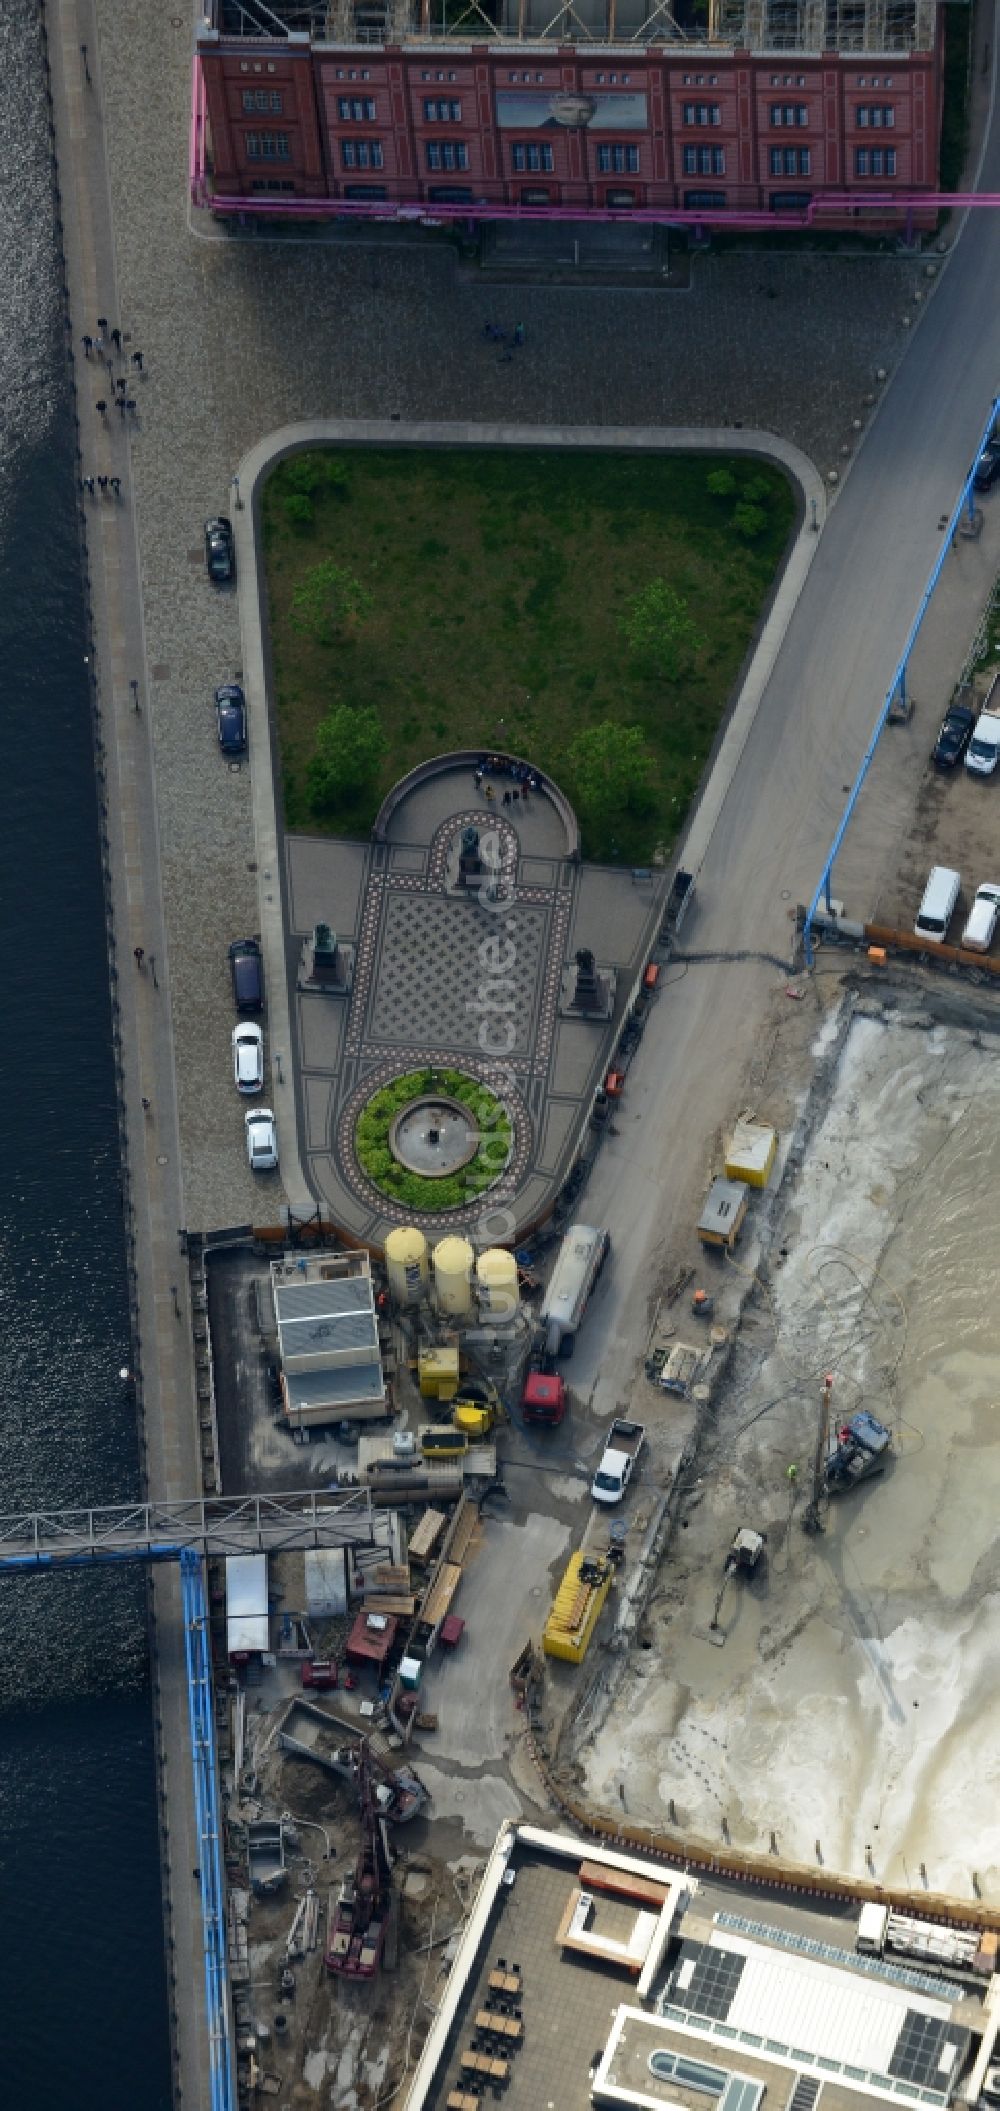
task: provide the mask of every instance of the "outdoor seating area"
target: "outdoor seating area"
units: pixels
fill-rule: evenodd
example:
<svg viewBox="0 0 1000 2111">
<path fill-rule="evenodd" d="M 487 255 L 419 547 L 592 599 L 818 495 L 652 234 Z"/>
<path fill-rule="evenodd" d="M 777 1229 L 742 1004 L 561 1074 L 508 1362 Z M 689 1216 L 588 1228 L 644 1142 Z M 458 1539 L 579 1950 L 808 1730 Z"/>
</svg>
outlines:
<svg viewBox="0 0 1000 2111">
<path fill-rule="evenodd" d="M 475 2013 L 473 2044 L 461 2053 L 459 2063 L 461 2087 L 451 2090 L 446 2100 L 446 2111 L 477 2111 L 488 2089 L 498 2101 L 511 2078 L 513 2057 L 524 2041 L 524 2022 L 520 2004 L 523 1984 L 520 1964 L 498 1957 L 487 1978 L 486 2004 Z"/>
</svg>

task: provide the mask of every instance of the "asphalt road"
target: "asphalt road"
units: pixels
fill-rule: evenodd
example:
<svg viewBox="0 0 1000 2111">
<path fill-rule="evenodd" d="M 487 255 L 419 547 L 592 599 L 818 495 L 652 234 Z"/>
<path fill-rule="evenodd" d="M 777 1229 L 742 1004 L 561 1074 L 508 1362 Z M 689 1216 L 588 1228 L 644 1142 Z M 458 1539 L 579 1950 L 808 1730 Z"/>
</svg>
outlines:
<svg viewBox="0 0 1000 2111">
<path fill-rule="evenodd" d="M 1000 326 L 992 293 L 1000 263 L 1000 214 L 973 212 L 826 523 L 741 759 L 705 850 L 694 907 L 682 930 L 685 950 L 789 955 L 791 907 L 811 898 L 845 801 L 941 544 L 940 519 L 950 516 L 1000 379 Z M 617 1137 L 605 1144 L 587 1190 L 585 1215 L 610 1227 L 616 1255 L 611 1294 L 580 1337 L 573 1368 L 574 1391 L 602 1416 L 627 1400 L 656 1303 L 674 1196 L 687 1196 L 707 1174 L 714 1136 L 740 1111 L 746 1068 L 783 978 L 764 962 L 724 960 L 695 967 L 663 995 L 631 1077 Z M 980 182 L 982 189 L 1000 190 L 1000 123 L 993 117 Z M 956 672 L 968 639 L 956 637 Z"/>
</svg>

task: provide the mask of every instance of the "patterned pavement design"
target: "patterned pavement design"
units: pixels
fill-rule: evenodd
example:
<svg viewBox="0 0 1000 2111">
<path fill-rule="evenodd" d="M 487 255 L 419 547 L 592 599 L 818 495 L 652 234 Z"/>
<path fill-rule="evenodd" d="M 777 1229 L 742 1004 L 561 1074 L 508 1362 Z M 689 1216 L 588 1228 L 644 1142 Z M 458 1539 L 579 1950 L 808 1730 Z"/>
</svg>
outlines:
<svg viewBox="0 0 1000 2111">
<path fill-rule="evenodd" d="M 370 1008 L 366 1037 L 378 1045 L 416 1046 L 436 1037 L 462 1056 L 480 1054 L 479 1025 L 486 1012 L 479 1005 L 489 1001 L 488 975 L 480 959 L 483 943 L 501 935 L 496 929 L 498 919 L 478 909 L 473 901 L 430 894 L 419 897 L 398 893 L 392 885 L 383 895 L 378 984 Z M 515 952 L 508 975 L 497 982 L 496 1003 L 516 1033 L 510 1054 L 525 1057 L 533 1044 L 539 975 L 543 961 L 550 920 L 543 909 L 522 907 L 519 900 L 499 918 L 503 939 Z"/>
<path fill-rule="evenodd" d="M 565 1177 L 620 1027 L 558 1019 L 563 968 L 573 944 L 600 941 L 600 957 L 617 961 L 624 991 L 632 987 L 658 927 L 657 891 L 641 901 L 627 874 L 603 874 L 550 850 L 544 865 L 554 884 L 536 885 L 539 840 L 545 838 L 544 790 L 518 824 L 467 805 L 468 768 L 444 763 L 430 797 L 426 778 L 397 809 L 397 841 L 372 844 L 365 854 L 365 882 L 349 914 L 336 898 L 332 847 L 330 917 L 343 939 L 356 945 L 354 982 L 342 1042 L 313 1037 L 304 1076 L 332 1080 L 328 1137 L 310 1150 L 310 1177 L 340 1222 L 348 1198 L 358 1206 L 353 1234 L 376 1238 L 378 1225 L 409 1221 L 416 1213 L 383 1197 L 367 1179 L 354 1154 L 356 1119 L 371 1094 L 402 1072 L 424 1066 L 461 1068 L 498 1092 L 512 1119 L 514 1138 L 509 1163 L 495 1186 L 463 1209 L 418 1215 L 430 1229 L 467 1226 L 500 1203 L 513 1205 L 530 1184 L 534 1207 L 540 1181 L 553 1192 Z M 458 839 L 469 824 L 497 835 L 503 894 L 496 907 L 447 885 Z M 314 841 L 307 848 L 314 895 L 323 848 Z M 549 1102 L 560 1101 L 563 1113 L 553 1126 L 548 1119 Z M 547 1158 L 541 1142 L 549 1132 L 556 1139 Z M 523 864 L 533 873 L 530 883 L 519 883 Z M 509 1027 L 511 1048 L 501 1048 Z"/>
</svg>

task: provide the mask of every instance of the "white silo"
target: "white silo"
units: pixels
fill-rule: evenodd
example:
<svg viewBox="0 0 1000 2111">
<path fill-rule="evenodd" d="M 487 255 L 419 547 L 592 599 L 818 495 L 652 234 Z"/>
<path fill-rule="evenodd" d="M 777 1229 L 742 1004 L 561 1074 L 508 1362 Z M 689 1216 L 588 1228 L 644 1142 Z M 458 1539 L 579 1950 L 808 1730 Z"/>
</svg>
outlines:
<svg viewBox="0 0 1000 2111">
<path fill-rule="evenodd" d="M 449 1235 L 440 1241 L 433 1251 L 434 1280 L 440 1309 L 449 1316 L 460 1318 L 468 1315 L 472 1303 L 471 1276 L 474 1257 L 473 1250 L 468 1241 L 458 1235 Z"/>
<path fill-rule="evenodd" d="M 401 1307 L 419 1302 L 427 1293 L 429 1277 L 428 1247 L 424 1234 L 414 1225 L 395 1228 L 387 1237 L 385 1244 L 385 1256 L 390 1294 L 394 1303 Z"/>
</svg>

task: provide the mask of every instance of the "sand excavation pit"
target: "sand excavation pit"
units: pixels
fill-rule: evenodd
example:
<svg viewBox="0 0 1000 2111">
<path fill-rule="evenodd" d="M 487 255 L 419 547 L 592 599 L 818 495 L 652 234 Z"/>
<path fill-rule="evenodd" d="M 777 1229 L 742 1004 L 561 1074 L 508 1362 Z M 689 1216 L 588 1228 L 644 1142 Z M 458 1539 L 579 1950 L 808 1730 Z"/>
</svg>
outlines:
<svg viewBox="0 0 1000 2111">
<path fill-rule="evenodd" d="M 795 1178 L 788 1180 L 766 1287 L 751 1299 L 712 1429 L 705 1435 L 694 1487 L 656 1586 L 645 1639 L 605 1724 L 582 1754 L 590 1795 L 607 1809 L 623 1801 L 631 1819 L 665 1823 L 672 1800 L 678 1824 L 717 1845 L 727 1825 L 733 1843 L 768 1852 L 772 1830 L 783 1856 L 893 1883 L 1000 1899 L 1000 1043 L 951 1029 L 858 1016 L 847 1034 L 827 1105 Z M 823 1375 L 832 1371 L 834 1419 L 841 1421 L 863 1404 L 893 1429 L 893 1454 L 885 1474 L 827 1503 L 819 1536 L 801 1528 L 812 1485 Z M 725 1646 L 704 1639 L 731 1536 L 744 1525 L 768 1532 L 766 1571 L 731 1585 L 719 1615 Z"/>
</svg>

